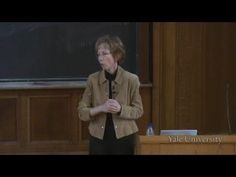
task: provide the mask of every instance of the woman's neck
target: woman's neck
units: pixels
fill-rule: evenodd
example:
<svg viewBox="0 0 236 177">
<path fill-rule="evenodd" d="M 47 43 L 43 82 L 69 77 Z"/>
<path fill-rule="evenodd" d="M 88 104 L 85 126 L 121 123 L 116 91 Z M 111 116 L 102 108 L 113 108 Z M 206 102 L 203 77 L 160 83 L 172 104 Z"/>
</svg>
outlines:
<svg viewBox="0 0 236 177">
<path fill-rule="evenodd" d="M 106 71 L 105 72 L 105 78 L 110 81 L 111 81 L 115 80 L 117 73 L 118 67 L 117 70 L 112 74 Z"/>
<path fill-rule="evenodd" d="M 114 74 L 116 71 L 118 67 L 118 64 L 116 62 L 113 67 L 112 67 L 107 70 L 106 71 L 111 74 Z"/>
</svg>

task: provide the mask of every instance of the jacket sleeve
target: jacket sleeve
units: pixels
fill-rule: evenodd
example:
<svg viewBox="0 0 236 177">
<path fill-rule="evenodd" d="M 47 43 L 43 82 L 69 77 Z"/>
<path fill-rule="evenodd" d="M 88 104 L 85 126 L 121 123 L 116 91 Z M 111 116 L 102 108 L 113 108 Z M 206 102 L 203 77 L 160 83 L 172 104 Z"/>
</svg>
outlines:
<svg viewBox="0 0 236 177">
<path fill-rule="evenodd" d="M 92 101 L 92 85 L 90 77 L 89 77 L 87 82 L 86 87 L 81 99 L 77 108 L 79 118 L 84 121 L 88 121 L 92 118 L 90 116 L 90 112 Z"/>
<path fill-rule="evenodd" d="M 137 76 L 136 75 L 132 81 L 131 91 L 130 95 L 131 97 L 131 101 L 130 105 L 121 105 L 122 108 L 119 116 L 122 118 L 129 119 L 136 119 L 140 118 L 143 114 L 143 109 L 142 100 L 139 91 L 140 84 L 139 80 Z"/>
</svg>

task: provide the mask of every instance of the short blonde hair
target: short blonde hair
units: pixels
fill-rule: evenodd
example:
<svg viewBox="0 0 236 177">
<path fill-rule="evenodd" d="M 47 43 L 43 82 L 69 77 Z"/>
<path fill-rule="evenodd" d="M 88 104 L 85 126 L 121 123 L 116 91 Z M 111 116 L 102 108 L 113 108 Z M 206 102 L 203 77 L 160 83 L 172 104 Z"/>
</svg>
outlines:
<svg viewBox="0 0 236 177">
<path fill-rule="evenodd" d="M 99 47 L 104 44 L 106 46 L 107 46 L 111 53 L 114 58 L 118 60 L 116 61 L 120 64 L 124 61 L 126 54 L 125 48 L 123 43 L 119 37 L 117 36 L 106 35 L 97 39 L 96 43 L 95 44 L 95 50 L 96 54 L 97 54 Z"/>
</svg>

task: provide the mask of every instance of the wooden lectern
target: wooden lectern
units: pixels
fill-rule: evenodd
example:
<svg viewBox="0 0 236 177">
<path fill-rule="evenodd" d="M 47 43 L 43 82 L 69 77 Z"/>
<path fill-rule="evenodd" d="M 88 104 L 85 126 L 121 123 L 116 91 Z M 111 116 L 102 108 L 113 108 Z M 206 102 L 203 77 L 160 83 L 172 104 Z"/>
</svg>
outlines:
<svg viewBox="0 0 236 177">
<path fill-rule="evenodd" d="M 157 136 L 145 136 L 139 135 L 136 150 L 136 154 L 139 155 L 209 155 L 236 155 L 236 135 L 212 135 L 184 136 L 185 135 L 177 136 L 169 136 L 165 135 Z"/>
</svg>

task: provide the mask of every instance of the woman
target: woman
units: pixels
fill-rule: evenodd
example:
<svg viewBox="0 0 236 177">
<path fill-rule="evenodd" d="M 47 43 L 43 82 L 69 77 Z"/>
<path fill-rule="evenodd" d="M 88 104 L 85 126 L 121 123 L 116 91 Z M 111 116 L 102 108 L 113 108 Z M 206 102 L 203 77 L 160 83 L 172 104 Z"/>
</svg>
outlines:
<svg viewBox="0 0 236 177">
<path fill-rule="evenodd" d="M 136 134 L 138 130 L 135 120 L 139 118 L 143 115 L 143 109 L 141 97 L 139 91 L 140 82 L 136 75 L 124 70 L 119 64 L 124 60 L 125 54 L 124 46 L 119 37 L 106 35 L 107 36 L 100 37 L 96 42 L 95 47 L 95 51 L 97 55 L 98 61 L 102 68 L 102 70 L 89 75 L 86 88 L 79 103 L 78 110 L 80 119 L 84 121 L 90 121 L 89 126 L 89 131 L 90 135 L 89 142 L 89 154 L 134 154 L 135 146 Z"/>
</svg>

